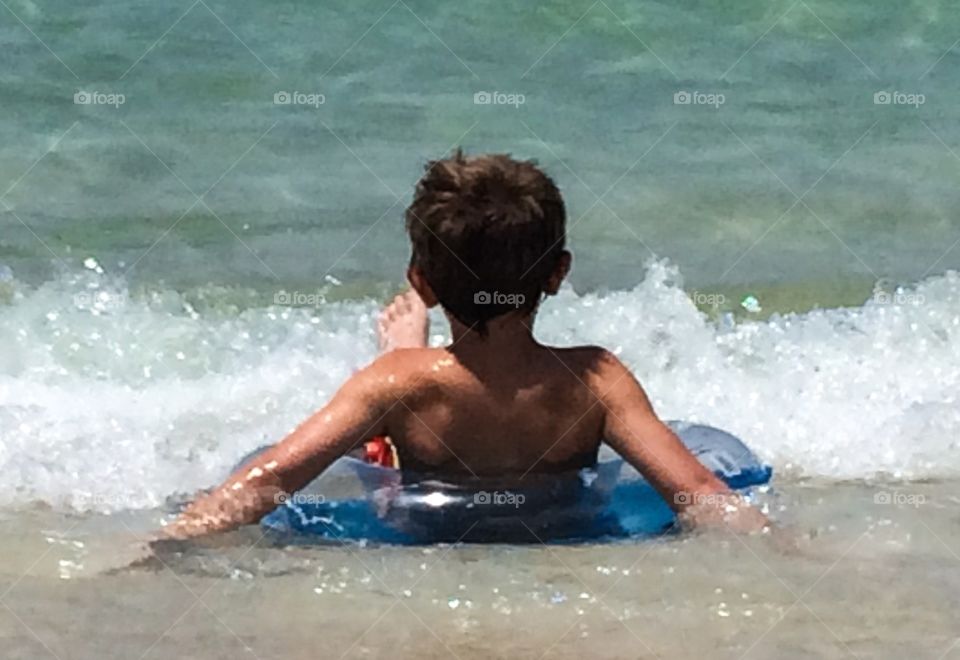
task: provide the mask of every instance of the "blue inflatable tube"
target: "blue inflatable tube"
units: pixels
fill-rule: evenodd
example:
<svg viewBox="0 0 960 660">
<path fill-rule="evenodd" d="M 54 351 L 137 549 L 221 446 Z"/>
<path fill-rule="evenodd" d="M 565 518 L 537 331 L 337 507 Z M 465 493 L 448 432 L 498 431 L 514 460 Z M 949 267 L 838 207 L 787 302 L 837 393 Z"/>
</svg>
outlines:
<svg viewBox="0 0 960 660">
<path fill-rule="evenodd" d="M 433 480 L 417 481 L 397 470 L 368 464 L 354 458 L 343 458 L 301 491 L 291 496 L 260 522 L 264 527 L 292 542 L 347 541 L 410 545 L 444 542 L 503 543 L 580 542 L 652 536 L 666 532 L 675 524 L 675 514 L 648 482 L 616 455 L 605 449 L 596 467 L 563 475 L 531 475 L 511 483 L 486 478 L 456 484 Z M 732 488 L 750 496 L 751 488 L 768 483 L 773 471 L 736 437 L 713 427 L 677 422 L 668 423 L 699 460 Z"/>
</svg>

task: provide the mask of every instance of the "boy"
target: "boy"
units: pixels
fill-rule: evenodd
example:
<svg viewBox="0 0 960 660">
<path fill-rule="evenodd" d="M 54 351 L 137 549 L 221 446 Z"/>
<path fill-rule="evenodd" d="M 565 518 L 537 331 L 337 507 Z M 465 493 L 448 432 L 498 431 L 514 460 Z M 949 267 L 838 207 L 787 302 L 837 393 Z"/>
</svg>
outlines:
<svg viewBox="0 0 960 660">
<path fill-rule="evenodd" d="M 184 538 L 232 529 L 258 520 L 276 507 L 277 496 L 301 489 L 337 459 L 373 436 L 389 436 L 404 470 L 449 479 L 468 477 L 522 478 L 529 474 L 562 472 L 595 465 L 601 440 L 606 442 L 638 470 L 685 519 L 698 523 L 727 523 L 741 530 L 759 530 L 769 523 L 761 513 L 746 504 L 705 468 L 657 417 L 639 383 L 614 355 L 598 347 L 554 348 L 538 343 L 531 334 L 535 313 L 543 296 L 556 294 L 571 265 L 571 254 L 565 250 L 565 207 L 555 183 L 530 162 L 518 162 L 503 154 L 465 158 L 459 150 L 450 158 L 431 163 L 417 187 L 405 220 L 413 249 L 407 276 L 413 291 L 398 296 L 383 313 L 379 326 L 383 355 L 348 380 L 329 403 L 279 443 L 250 461 L 210 494 L 200 497 L 165 529 L 165 536 Z M 441 348 L 427 348 L 427 308 L 440 304 L 451 326 L 452 344 Z"/>
</svg>

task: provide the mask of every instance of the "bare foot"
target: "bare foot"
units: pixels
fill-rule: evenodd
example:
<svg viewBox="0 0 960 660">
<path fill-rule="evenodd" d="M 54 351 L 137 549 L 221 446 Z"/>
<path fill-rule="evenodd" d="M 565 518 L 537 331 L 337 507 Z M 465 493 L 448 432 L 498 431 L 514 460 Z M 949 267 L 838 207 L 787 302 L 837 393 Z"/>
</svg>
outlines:
<svg viewBox="0 0 960 660">
<path fill-rule="evenodd" d="M 411 290 L 396 296 L 382 311 L 378 323 L 378 333 L 380 350 L 385 353 L 398 348 L 422 348 L 427 346 L 429 323 L 427 309 L 419 295 L 415 291 Z"/>
</svg>

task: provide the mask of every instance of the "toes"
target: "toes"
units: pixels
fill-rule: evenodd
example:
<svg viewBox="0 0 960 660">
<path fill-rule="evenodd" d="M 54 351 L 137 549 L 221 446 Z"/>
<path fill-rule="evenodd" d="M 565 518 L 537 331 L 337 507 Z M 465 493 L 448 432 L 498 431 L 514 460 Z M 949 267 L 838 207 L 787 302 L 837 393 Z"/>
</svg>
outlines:
<svg viewBox="0 0 960 660">
<path fill-rule="evenodd" d="M 411 289 L 395 296 L 383 309 L 378 316 L 377 329 L 380 348 L 383 351 L 406 347 L 410 348 L 427 346 L 428 324 L 426 306 L 418 294 Z"/>
<path fill-rule="evenodd" d="M 391 325 L 395 322 L 396 316 L 394 306 L 391 304 L 384 308 L 380 313 L 378 319 L 378 327 L 381 332 L 382 333 L 388 330 Z"/>
<path fill-rule="evenodd" d="M 408 311 L 418 311 L 425 306 L 419 295 L 415 290 L 411 289 L 404 296 L 404 301 L 407 307 Z"/>
</svg>

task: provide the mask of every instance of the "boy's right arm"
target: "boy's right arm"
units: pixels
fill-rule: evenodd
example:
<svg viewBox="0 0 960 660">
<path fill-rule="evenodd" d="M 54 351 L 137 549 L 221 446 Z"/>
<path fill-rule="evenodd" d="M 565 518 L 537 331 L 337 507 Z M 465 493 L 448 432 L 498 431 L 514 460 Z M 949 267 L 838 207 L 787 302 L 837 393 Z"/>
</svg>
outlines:
<svg viewBox="0 0 960 660">
<path fill-rule="evenodd" d="M 174 521 L 163 529 L 163 537 L 181 539 L 230 530 L 257 521 L 276 507 L 283 496 L 297 491 L 326 469 L 332 462 L 369 437 L 386 433 L 385 416 L 396 400 L 389 375 L 396 371 L 395 356 L 389 353 L 353 376 L 345 383 L 326 406 L 305 421 L 284 439 L 242 466 L 221 485 L 208 494 L 197 499 Z"/>
<path fill-rule="evenodd" d="M 645 477 L 683 520 L 697 525 L 726 524 L 740 531 L 755 531 L 769 526 L 769 521 L 763 514 L 734 493 L 693 455 L 672 431 L 656 415 L 643 389 L 627 368 L 612 354 L 605 352 L 598 371 L 597 389 L 605 409 L 604 436 L 606 442 Z"/>
</svg>

